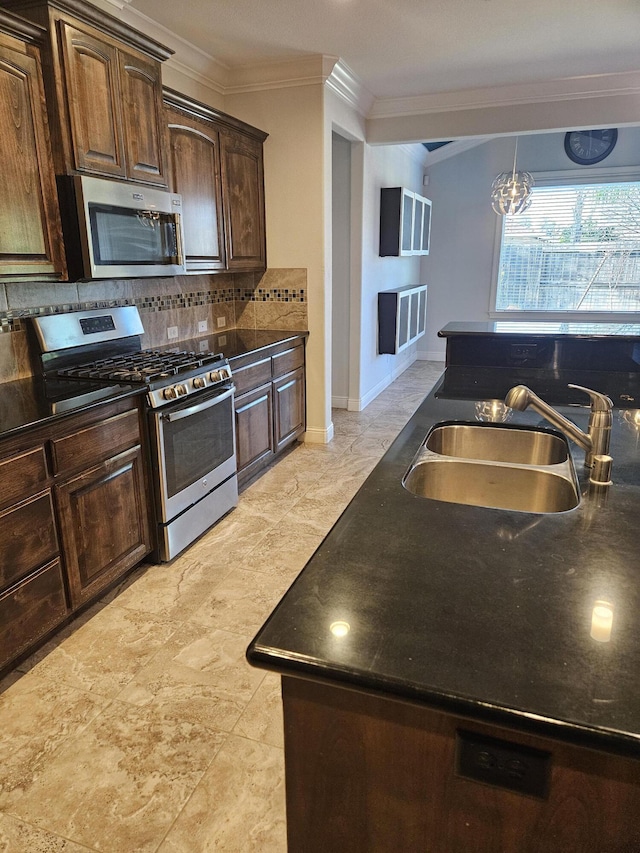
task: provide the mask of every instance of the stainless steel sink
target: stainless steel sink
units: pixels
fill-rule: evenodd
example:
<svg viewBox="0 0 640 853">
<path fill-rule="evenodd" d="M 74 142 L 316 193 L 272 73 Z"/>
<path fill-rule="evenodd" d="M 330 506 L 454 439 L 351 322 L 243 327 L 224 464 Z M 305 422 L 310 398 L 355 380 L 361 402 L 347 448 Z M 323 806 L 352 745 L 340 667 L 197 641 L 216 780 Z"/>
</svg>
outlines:
<svg viewBox="0 0 640 853">
<path fill-rule="evenodd" d="M 554 513 L 572 510 L 580 504 L 580 497 L 576 475 L 568 445 L 564 437 L 543 430 L 497 425 L 486 426 L 470 423 L 441 423 L 434 426 L 427 436 L 402 481 L 407 490 L 420 497 L 446 502 L 533 513 Z"/>
<path fill-rule="evenodd" d="M 443 456 L 499 462 L 535 465 L 547 465 L 565 462 L 569 456 L 568 444 L 561 436 L 535 429 L 465 423 L 446 423 L 437 426 L 429 433 L 425 445 L 430 450 Z"/>
</svg>

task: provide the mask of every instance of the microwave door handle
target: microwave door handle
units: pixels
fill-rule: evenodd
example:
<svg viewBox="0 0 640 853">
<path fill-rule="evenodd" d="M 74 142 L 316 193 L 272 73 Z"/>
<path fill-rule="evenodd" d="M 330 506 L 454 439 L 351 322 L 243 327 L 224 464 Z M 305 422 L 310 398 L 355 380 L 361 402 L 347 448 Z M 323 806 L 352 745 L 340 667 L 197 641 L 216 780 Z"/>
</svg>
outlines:
<svg viewBox="0 0 640 853">
<path fill-rule="evenodd" d="M 161 418 L 169 422 L 173 422 L 198 413 L 207 409 L 223 401 L 233 395 L 236 386 L 232 386 L 227 391 L 196 405 L 171 413 L 161 414 Z"/>
<path fill-rule="evenodd" d="M 183 266 L 185 262 L 183 246 L 182 235 L 181 214 L 175 214 L 176 222 L 176 226 L 175 230 L 176 238 L 177 262 L 179 266 Z"/>
</svg>

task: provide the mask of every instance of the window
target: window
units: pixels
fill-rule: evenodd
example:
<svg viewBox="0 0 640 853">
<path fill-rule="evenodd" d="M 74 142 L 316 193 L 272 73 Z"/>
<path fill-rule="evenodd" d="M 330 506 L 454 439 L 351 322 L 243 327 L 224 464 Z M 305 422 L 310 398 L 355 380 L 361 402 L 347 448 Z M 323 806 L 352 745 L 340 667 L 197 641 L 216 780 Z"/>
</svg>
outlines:
<svg viewBox="0 0 640 853">
<path fill-rule="evenodd" d="M 531 206 L 521 215 L 504 217 L 495 300 L 495 312 L 523 312 L 620 313 L 640 311 L 640 182 L 626 182 L 533 187 Z"/>
</svg>

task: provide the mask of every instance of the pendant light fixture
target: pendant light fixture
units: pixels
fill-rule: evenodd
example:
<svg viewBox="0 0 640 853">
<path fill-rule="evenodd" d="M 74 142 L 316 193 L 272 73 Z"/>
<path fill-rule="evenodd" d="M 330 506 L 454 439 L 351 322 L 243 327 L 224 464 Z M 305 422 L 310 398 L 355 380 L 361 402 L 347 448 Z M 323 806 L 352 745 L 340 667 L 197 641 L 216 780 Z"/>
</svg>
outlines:
<svg viewBox="0 0 640 853">
<path fill-rule="evenodd" d="M 493 182 L 491 189 L 491 198 L 493 210 L 500 215 L 514 215 L 525 211 L 529 206 L 532 200 L 531 191 L 534 184 L 534 180 L 531 174 L 525 171 L 516 172 L 516 164 L 518 140 L 516 136 L 513 166 L 512 171 L 499 174 Z"/>
</svg>

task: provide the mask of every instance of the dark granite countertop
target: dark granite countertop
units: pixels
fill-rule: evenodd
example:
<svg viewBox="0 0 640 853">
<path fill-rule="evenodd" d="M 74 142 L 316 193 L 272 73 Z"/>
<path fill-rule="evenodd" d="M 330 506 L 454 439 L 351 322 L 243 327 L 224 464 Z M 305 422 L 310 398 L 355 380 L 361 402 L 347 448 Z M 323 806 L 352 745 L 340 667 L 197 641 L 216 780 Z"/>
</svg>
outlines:
<svg viewBox="0 0 640 853">
<path fill-rule="evenodd" d="M 124 385 L 106 385 L 102 382 L 55 379 L 45 379 L 36 375 L 22 379 L 0 384 L 0 438 L 40 425 L 63 414 L 80 411 L 104 402 L 135 394 L 145 393 L 145 387 Z M 160 349 L 171 349 L 200 351 L 200 343 L 206 343 L 205 349 L 215 352 L 222 352 L 229 360 L 267 347 L 308 335 L 305 331 L 233 329 L 220 334 L 209 335 L 170 344 Z"/>
<path fill-rule="evenodd" d="M 307 337 L 309 332 L 303 331 L 248 329 L 236 328 L 187 340 L 162 347 L 162 349 L 177 349 L 197 352 L 201 351 L 201 346 L 210 351 L 222 354 L 231 361 L 252 352 L 256 352 L 274 345 L 299 338 L 300 336 Z"/>
<path fill-rule="evenodd" d="M 479 396 L 472 380 L 448 369 L 384 456 L 248 648 L 247 655 L 251 664 L 283 673 L 363 689 L 591 747 L 640 757 L 640 620 L 640 428 L 637 409 L 616 408 L 612 435 L 613 485 L 602 495 L 590 494 L 582 450 L 571 444 L 583 496 L 578 509 L 556 514 L 523 513 L 433 501 L 413 496 L 400 483 L 429 428 L 439 420 L 474 420 Z M 586 430 L 589 408 L 572 406 L 562 391 L 565 379 L 540 372 L 543 389 L 528 372 L 528 383 L 536 392 L 551 394 L 563 413 Z M 590 635 L 594 603 L 602 598 L 614 605 L 611 642 L 597 642 Z M 500 398 L 504 392 L 505 371 L 485 370 L 482 377 L 482 398 Z M 549 425 L 531 410 L 513 413 L 511 424 Z M 605 375 L 584 374 L 579 378 L 588 386 L 606 392 Z M 335 637 L 330 626 L 337 621 L 349 624 L 347 636 Z M 628 379 L 630 395 L 640 399 L 637 375 Z M 509 385 L 522 381 L 518 370 L 510 370 Z"/>
<path fill-rule="evenodd" d="M 444 338 L 461 335 L 485 336 L 504 335 L 512 336 L 517 335 L 561 338 L 565 336 L 594 339 L 615 337 L 637 340 L 640 335 L 640 324 L 632 322 L 618 323 L 571 322 L 544 320 L 538 321 L 505 319 L 485 322 L 456 321 L 448 323 L 438 332 L 438 336 Z"/>
<path fill-rule="evenodd" d="M 52 379 L 46 380 L 41 377 L 31 377 L 0 384 L 0 439 L 27 429 L 44 424 L 65 414 L 82 411 L 105 402 L 144 392 L 143 388 L 121 385 L 106 386 L 101 382 L 62 380 Z"/>
</svg>

